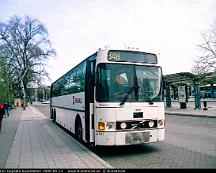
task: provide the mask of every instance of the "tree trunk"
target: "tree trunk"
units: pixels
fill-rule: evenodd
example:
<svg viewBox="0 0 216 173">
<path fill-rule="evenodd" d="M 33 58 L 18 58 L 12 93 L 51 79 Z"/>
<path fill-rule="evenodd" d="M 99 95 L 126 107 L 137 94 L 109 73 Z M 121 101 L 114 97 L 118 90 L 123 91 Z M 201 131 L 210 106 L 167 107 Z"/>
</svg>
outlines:
<svg viewBox="0 0 216 173">
<path fill-rule="evenodd" d="M 23 101 L 22 106 L 24 111 L 26 108 L 26 93 L 23 81 L 21 81 L 21 85 L 23 94 Z"/>
</svg>

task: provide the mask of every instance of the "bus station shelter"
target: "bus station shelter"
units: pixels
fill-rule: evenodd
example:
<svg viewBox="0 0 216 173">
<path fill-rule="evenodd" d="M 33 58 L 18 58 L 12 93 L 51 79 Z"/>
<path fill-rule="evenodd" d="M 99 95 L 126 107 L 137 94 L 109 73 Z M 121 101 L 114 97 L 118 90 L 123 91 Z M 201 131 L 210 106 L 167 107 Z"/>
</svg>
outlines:
<svg viewBox="0 0 216 173">
<path fill-rule="evenodd" d="M 186 86 L 187 90 L 187 99 L 191 94 L 191 88 L 192 86 L 194 90 L 195 106 L 195 110 L 196 108 L 200 109 L 201 108 L 200 95 L 199 78 L 195 75 L 189 72 L 181 72 L 179 73 L 172 74 L 166 75 L 164 77 L 165 82 L 166 96 L 166 107 L 171 107 L 171 87 L 175 85 L 178 86 Z M 186 107 L 186 102 L 185 105 Z M 190 94 L 188 93 L 190 92 Z M 189 92 L 188 91 L 189 89 Z"/>
</svg>

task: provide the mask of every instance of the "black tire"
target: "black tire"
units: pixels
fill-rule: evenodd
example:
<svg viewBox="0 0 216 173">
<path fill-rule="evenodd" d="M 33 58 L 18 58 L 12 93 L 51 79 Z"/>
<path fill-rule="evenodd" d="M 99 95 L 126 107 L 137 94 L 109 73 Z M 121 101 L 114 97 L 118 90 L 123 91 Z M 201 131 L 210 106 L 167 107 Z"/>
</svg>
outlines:
<svg viewBox="0 0 216 173">
<path fill-rule="evenodd" d="M 75 131 L 75 135 L 78 141 L 82 142 L 83 140 L 82 127 L 81 121 L 79 119 L 77 122 L 76 120 Z"/>
<path fill-rule="evenodd" d="M 53 117 L 54 112 L 52 108 L 51 107 L 51 111 L 50 118 L 52 121 Z"/>
</svg>

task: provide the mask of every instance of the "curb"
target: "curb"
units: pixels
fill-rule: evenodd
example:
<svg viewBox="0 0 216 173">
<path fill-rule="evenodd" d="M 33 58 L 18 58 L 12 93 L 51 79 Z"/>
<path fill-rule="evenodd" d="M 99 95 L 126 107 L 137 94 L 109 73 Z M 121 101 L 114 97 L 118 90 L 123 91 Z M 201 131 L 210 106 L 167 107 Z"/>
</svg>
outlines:
<svg viewBox="0 0 216 173">
<path fill-rule="evenodd" d="M 165 112 L 165 114 L 170 115 L 186 116 L 197 117 L 210 118 L 216 118 L 216 116 L 206 115 L 202 114 L 200 115 L 187 113 L 183 113 L 175 112 L 177 113 L 173 112 Z"/>
<path fill-rule="evenodd" d="M 48 118 L 43 114 L 36 108 L 35 107 L 31 107 L 31 109 L 35 114 L 39 114 L 40 116 L 44 116 L 48 122 L 55 126 L 55 128 L 56 128 L 62 132 L 66 134 L 64 135 L 66 135 L 73 140 L 73 142 L 77 144 L 80 147 L 92 157 L 104 166 L 105 168 L 102 169 L 113 169 L 113 167 L 108 163 L 97 155 L 87 148 L 85 146 L 75 139 L 74 138 L 74 137 L 65 132 L 64 129 L 60 128 L 59 126 L 54 123 Z"/>
<path fill-rule="evenodd" d="M 103 169 L 109 169 L 113 168 L 111 165 L 98 156 L 83 145 L 79 142 L 77 141 L 75 141 L 77 144 L 89 154 L 99 162 L 106 168 Z"/>
<path fill-rule="evenodd" d="M 70 137 L 73 141 L 75 143 L 84 150 L 95 159 L 105 167 L 105 168 L 102 169 L 113 169 L 113 167 L 108 163 L 101 158 L 97 155 L 87 148 L 85 146 L 75 139 L 73 139 L 75 138 L 64 131 L 64 130 L 54 123 L 50 121 L 50 123 L 63 132 Z"/>
</svg>

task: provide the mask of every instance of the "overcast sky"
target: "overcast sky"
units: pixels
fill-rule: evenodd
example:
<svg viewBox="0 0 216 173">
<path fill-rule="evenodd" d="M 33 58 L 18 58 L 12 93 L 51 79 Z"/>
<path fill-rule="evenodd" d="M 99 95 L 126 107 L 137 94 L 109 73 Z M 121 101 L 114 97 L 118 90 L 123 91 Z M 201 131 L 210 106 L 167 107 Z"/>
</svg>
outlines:
<svg viewBox="0 0 216 173">
<path fill-rule="evenodd" d="M 33 18 L 37 18 L 47 27 L 53 47 L 58 55 L 54 58 L 50 59 L 48 71 L 52 80 L 51 83 L 58 78 L 81 61 L 99 49 L 107 46 L 121 48 L 126 46 L 138 48 L 143 51 L 150 52 L 158 54 L 158 60 L 163 69 L 163 74 L 171 74 L 181 72 L 190 72 L 195 59 L 200 53 L 196 47 L 203 42 L 201 34 L 209 30 L 214 21 L 216 21 L 216 0 L 0 0 L 0 20 L 4 22 L 8 20 L 11 16 L 16 15 L 23 17 L 27 15 Z"/>
</svg>

